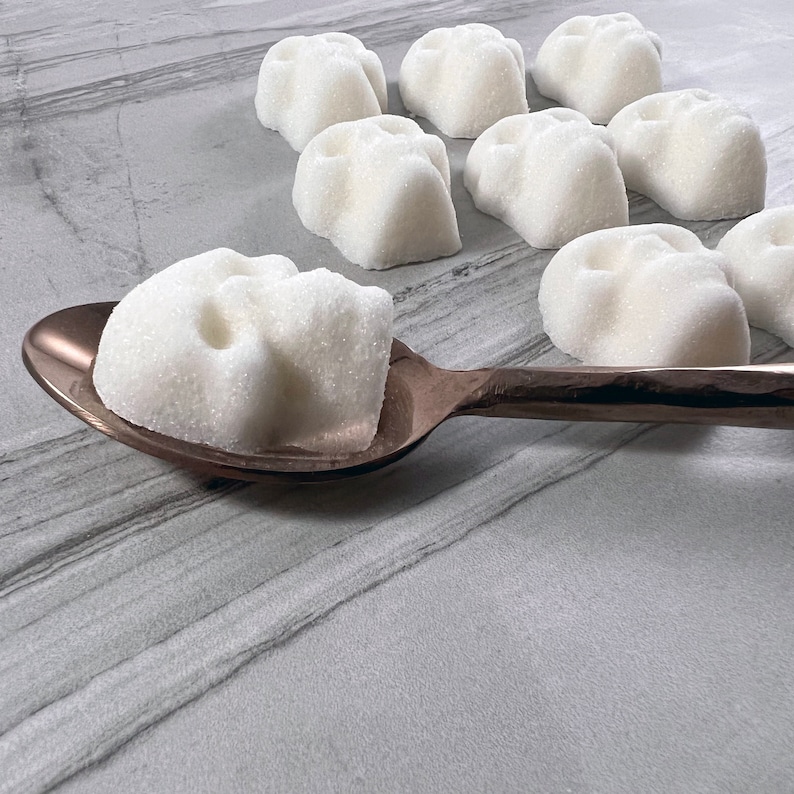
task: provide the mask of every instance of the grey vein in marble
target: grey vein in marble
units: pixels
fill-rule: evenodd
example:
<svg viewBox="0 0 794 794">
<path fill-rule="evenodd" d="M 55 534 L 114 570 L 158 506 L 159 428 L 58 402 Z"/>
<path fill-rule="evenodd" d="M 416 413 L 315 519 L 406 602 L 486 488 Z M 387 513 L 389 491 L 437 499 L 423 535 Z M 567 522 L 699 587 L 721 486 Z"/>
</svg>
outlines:
<svg viewBox="0 0 794 794">
<path fill-rule="evenodd" d="M 13 786 L 49 787 L 89 764 L 96 762 L 160 719 L 222 681 L 247 662 L 283 642 L 339 606 L 440 549 L 450 545 L 549 486 L 588 468 L 643 432 L 631 425 L 618 435 L 594 426 L 588 434 L 588 444 L 575 459 L 553 449 L 538 466 L 538 451 L 531 445 L 498 462 L 502 473 L 497 485 L 491 467 L 435 495 L 438 519 L 432 523 L 417 522 L 415 513 L 423 504 L 401 512 L 315 554 L 227 603 L 219 605 L 128 658 L 100 671 L 90 671 L 91 660 L 83 658 L 77 682 L 68 669 L 59 669 L 43 646 L 24 664 L 26 676 L 42 658 L 48 663 L 35 677 L 40 681 L 50 678 L 47 701 L 29 699 L 32 692 L 21 690 L 4 707 L 5 734 L 0 752 L 0 768 L 19 770 L 8 782 Z M 6 672 L 18 657 L 17 641 L 30 652 L 35 647 L 27 637 L 6 641 L 0 659 L 0 671 Z M 59 734 L 71 736 L 66 754 L 57 752 Z M 45 753 L 27 750 L 41 744 L 53 748 Z M 115 707 L 108 712 L 100 707 L 111 699 Z M 477 504 L 463 494 L 477 492 Z M 55 638 L 51 630 L 46 635 L 50 644 Z M 558 432 L 570 437 L 571 427 Z"/>
</svg>

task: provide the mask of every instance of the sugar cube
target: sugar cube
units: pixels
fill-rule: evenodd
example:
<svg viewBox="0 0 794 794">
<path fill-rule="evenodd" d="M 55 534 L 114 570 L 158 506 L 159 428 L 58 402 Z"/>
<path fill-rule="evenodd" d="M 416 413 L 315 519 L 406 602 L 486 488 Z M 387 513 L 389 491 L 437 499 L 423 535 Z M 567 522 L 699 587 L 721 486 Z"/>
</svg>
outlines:
<svg viewBox="0 0 794 794">
<path fill-rule="evenodd" d="M 794 346 L 794 205 L 766 209 L 741 221 L 725 234 L 716 249 L 727 256 L 737 292 L 742 297 L 750 324 L 778 335 L 790 346 Z"/>
<path fill-rule="evenodd" d="M 301 273 L 289 259 L 277 255 L 249 258 L 228 249 L 217 249 L 181 261 L 147 279 L 123 298 L 113 311 L 102 335 L 94 369 L 94 385 L 105 406 L 130 422 L 171 437 L 204 444 L 243 454 L 274 447 L 293 446 L 334 454 L 367 449 L 377 429 L 391 349 L 393 308 L 390 294 L 377 287 L 362 287 L 324 268 Z"/>
<path fill-rule="evenodd" d="M 280 40 L 269 49 L 260 67 L 255 102 L 257 116 L 264 127 L 278 131 L 296 151 L 301 151 L 318 132 L 335 123 L 377 115 L 387 111 L 387 92 L 385 74 L 379 58 L 373 51 L 366 49 L 360 40 L 346 33 L 333 32 L 307 36 L 293 36 Z"/>
<path fill-rule="evenodd" d="M 450 28 L 436 28 L 425 34 L 410 47 L 401 65 L 399 76 L 400 93 L 405 107 L 413 114 L 426 118 L 443 133 L 452 138 L 475 138 L 495 122 L 507 116 L 527 112 L 525 65 L 522 48 L 516 40 L 504 37 L 496 28 L 480 23 L 472 23 Z"/>
<path fill-rule="evenodd" d="M 642 97 L 662 90 L 661 65 L 661 42 L 658 36 L 645 28 L 632 14 L 622 12 L 597 16 L 576 16 L 561 24 L 545 39 L 538 52 L 532 71 L 532 76 L 540 93 L 586 115 L 592 122 L 605 124 L 624 106 Z"/>
<path fill-rule="evenodd" d="M 650 224 L 595 231 L 573 240 L 556 253 L 543 273 L 538 297 L 545 331 L 558 348 L 590 365 L 621 366 L 690 367 L 748 364 L 750 349 L 749 329 L 741 298 L 732 288 L 727 275 L 728 262 L 724 254 L 705 248 L 695 234 L 681 227 L 665 224 Z"/>
<path fill-rule="evenodd" d="M 701 89 L 685 90 L 648 95 L 625 107 L 609 122 L 608 129 L 614 138 L 619 164 L 628 188 L 647 196 L 677 218 L 692 220 L 714 220 L 746 216 L 763 208 L 766 188 L 766 156 L 759 129 L 747 113 L 731 102 Z"/>
<path fill-rule="evenodd" d="M 602 228 L 626 225 L 628 221 L 628 205 L 625 187 L 608 131 L 590 123 L 584 115 L 568 108 L 557 108 L 504 118 L 483 133 L 472 145 L 464 170 L 464 182 L 479 209 L 501 219 L 513 228 L 531 245 L 537 248 L 557 248 L 584 233 Z"/>
<path fill-rule="evenodd" d="M 424 133 L 417 123 L 407 118 L 389 115 L 336 124 L 319 134 L 306 146 L 298 161 L 293 191 L 293 203 L 304 226 L 313 233 L 331 240 L 347 259 L 368 269 L 380 269 L 411 262 L 426 261 L 453 254 L 462 248 L 450 192 L 450 168 L 445 146 L 439 137 Z"/>
</svg>

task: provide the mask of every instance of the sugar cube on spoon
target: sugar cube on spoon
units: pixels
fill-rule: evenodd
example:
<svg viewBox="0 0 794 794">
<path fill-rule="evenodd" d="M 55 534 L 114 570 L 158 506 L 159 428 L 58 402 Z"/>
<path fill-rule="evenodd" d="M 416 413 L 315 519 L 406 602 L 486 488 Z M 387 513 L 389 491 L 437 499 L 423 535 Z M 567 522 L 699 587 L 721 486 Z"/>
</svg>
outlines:
<svg viewBox="0 0 794 794">
<path fill-rule="evenodd" d="M 387 292 L 377 287 L 363 287 L 323 268 L 301 273 L 289 259 L 275 255 L 249 258 L 228 249 L 217 249 L 181 261 L 151 277 L 130 292 L 114 309 L 101 337 L 93 374 L 96 391 L 107 408 L 130 422 L 168 436 L 241 453 L 288 445 L 335 454 L 366 449 L 376 433 L 382 402 L 392 340 L 392 300 Z"/>
</svg>

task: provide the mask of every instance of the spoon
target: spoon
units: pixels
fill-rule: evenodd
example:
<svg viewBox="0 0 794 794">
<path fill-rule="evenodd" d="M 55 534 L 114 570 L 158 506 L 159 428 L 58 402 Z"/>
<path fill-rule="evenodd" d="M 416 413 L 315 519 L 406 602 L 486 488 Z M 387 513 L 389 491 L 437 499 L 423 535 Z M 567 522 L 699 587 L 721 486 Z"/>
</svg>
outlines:
<svg viewBox="0 0 794 794">
<path fill-rule="evenodd" d="M 369 449 L 336 457 L 291 447 L 244 455 L 171 438 L 131 424 L 105 408 L 97 395 L 92 380 L 93 363 L 101 335 L 115 302 L 70 307 L 45 317 L 27 332 L 22 347 L 23 362 L 36 381 L 61 405 L 94 428 L 127 445 L 180 466 L 221 477 L 249 480 L 321 481 L 352 477 L 387 466 L 414 450 L 443 420 L 462 415 L 583 421 L 668 422 L 786 428 L 794 428 L 794 363 L 705 368 L 606 368 L 602 367 L 504 368 L 452 371 L 436 367 L 395 338 L 393 342 L 383 408 L 377 433 Z"/>
</svg>

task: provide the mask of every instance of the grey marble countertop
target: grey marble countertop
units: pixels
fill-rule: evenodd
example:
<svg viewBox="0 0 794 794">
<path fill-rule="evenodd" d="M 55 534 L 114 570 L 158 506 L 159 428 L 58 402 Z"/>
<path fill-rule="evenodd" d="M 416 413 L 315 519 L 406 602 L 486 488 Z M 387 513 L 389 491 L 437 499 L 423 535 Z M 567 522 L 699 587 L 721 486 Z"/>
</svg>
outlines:
<svg viewBox="0 0 794 794">
<path fill-rule="evenodd" d="M 0 236 L 2 247 L 0 506 L 0 791 L 148 792 L 293 791 L 330 792 L 789 792 L 794 790 L 794 491 L 794 435 L 787 431 L 461 419 L 446 424 L 407 460 L 365 479 L 324 487 L 250 485 L 193 476 L 106 439 L 60 409 L 25 373 L 18 351 L 25 330 L 45 314 L 68 305 L 119 298 L 144 278 L 180 258 L 223 245 L 251 254 L 286 253 L 304 269 L 327 265 L 364 284 L 379 284 L 395 295 L 398 336 L 441 366 L 562 362 L 541 330 L 535 294 L 550 252 L 533 251 L 503 224 L 474 210 L 460 174 L 470 141 L 447 141 L 464 250 L 448 259 L 381 272 L 362 271 L 301 227 L 289 200 L 296 155 L 279 136 L 259 126 L 252 104 L 258 66 L 269 45 L 287 35 L 339 29 L 357 35 L 384 60 L 393 111 L 402 111 L 395 82 L 400 61 L 412 41 L 434 26 L 488 21 L 522 42 L 529 64 L 545 36 L 569 15 L 616 10 L 606 2 L 397 0 L 366 2 L 208 0 L 17 3 L 0 5 Z M 745 3 L 629 0 L 623 5 L 663 38 L 665 88 L 704 87 L 744 105 L 761 127 L 769 161 L 768 207 L 794 203 L 794 13 L 788 0 Z M 768 334 L 753 332 L 756 358 L 789 357 L 792 352 Z M 632 223 L 671 219 L 648 200 L 631 200 Z M 712 247 L 732 222 L 686 224 Z M 529 86 L 532 109 L 548 105 Z"/>
</svg>

